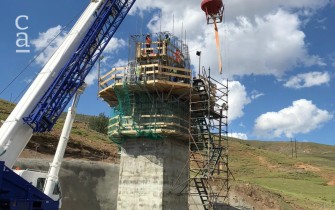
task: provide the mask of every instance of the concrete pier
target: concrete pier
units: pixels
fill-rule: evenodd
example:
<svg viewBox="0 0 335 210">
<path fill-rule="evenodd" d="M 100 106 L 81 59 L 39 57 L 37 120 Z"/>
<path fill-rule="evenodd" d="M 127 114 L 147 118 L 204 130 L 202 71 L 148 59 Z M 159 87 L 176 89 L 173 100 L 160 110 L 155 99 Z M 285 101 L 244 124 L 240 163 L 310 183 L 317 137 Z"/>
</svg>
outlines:
<svg viewBox="0 0 335 210">
<path fill-rule="evenodd" d="M 189 170 L 188 162 L 189 154 L 188 144 L 184 141 L 173 139 L 158 140 L 142 139 L 130 139 L 122 144 L 118 194 L 117 209 L 122 210 L 184 210 L 188 209 L 188 196 L 187 185 Z"/>
</svg>

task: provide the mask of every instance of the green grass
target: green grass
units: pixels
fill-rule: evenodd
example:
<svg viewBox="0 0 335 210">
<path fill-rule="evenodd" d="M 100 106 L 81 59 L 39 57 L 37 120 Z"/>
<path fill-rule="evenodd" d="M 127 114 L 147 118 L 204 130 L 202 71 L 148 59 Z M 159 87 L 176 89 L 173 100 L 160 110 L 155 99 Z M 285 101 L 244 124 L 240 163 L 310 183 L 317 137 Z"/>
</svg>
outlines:
<svg viewBox="0 0 335 210">
<path fill-rule="evenodd" d="M 9 102 L 4 100 L 0 99 L 0 120 L 5 120 L 15 106 L 15 104 Z"/>
<path fill-rule="evenodd" d="M 297 204 L 304 209 L 315 209 L 318 207 L 326 206 L 327 207 L 334 207 L 335 201 L 335 187 L 331 186 L 325 186 L 325 180 L 315 177 L 310 178 L 305 176 L 301 176 L 300 179 L 291 179 L 286 177 L 270 178 L 257 178 L 253 180 L 254 183 L 274 192 L 282 195 L 288 200 Z"/>
<path fill-rule="evenodd" d="M 75 120 L 78 122 L 83 122 L 88 123 L 89 121 L 92 117 L 93 116 L 81 114 L 76 114 Z M 60 117 L 59 119 L 65 119 L 67 114 L 67 112 L 63 112 Z"/>
<path fill-rule="evenodd" d="M 259 186 L 268 190 L 273 193 L 282 195 L 287 202 L 293 206 L 303 209 L 335 209 L 335 186 L 327 186 L 327 181 L 325 177 L 335 175 L 335 152 L 335 147 L 310 143 L 301 143 L 300 148 L 304 153 L 298 155 L 298 159 L 291 157 L 289 152 L 284 152 L 286 147 L 290 145 L 285 142 L 267 142 L 253 141 L 233 140 L 230 144 L 230 167 L 234 175 L 238 182 L 249 183 Z M 308 164 L 314 170 L 302 169 L 296 168 L 300 164 Z"/>
</svg>

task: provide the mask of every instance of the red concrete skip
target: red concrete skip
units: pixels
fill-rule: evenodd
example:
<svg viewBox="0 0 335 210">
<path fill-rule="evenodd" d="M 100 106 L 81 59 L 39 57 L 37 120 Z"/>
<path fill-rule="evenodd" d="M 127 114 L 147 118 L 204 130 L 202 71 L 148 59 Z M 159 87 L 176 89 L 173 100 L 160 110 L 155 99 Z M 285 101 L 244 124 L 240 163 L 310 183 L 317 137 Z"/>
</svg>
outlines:
<svg viewBox="0 0 335 210">
<path fill-rule="evenodd" d="M 220 10 L 223 6 L 222 0 L 203 0 L 201 3 L 201 8 L 202 10 L 210 15 L 212 14 L 216 14 L 219 13 Z"/>
</svg>

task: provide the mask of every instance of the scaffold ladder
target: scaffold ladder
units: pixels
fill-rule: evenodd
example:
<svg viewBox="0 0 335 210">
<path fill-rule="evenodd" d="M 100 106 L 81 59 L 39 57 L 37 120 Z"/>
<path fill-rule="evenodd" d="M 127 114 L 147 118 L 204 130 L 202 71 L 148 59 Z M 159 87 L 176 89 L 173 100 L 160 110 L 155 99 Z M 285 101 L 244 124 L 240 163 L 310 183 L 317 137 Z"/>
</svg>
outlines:
<svg viewBox="0 0 335 210">
<path fill-rule="evenodd" d="M 201 202 L 201 204 L 205 210 L 212 209 L 214 203 L 220 195 L 221 191 L 214 192 L 211 186 L 214 177 L 214 173 L 220 174 L 221 169 L 220 166 L 220 161 L 222 162 L 226 162 L 227 158 L 223 158 L 223 156 L 227 155 L 225 146 L 221 145 L 221 141 L 223 138 L 221 135 L 214 132 L 215 126 L 211 125 L 211 120 L 216 120 L 219 122 L 218 129 L 227 129 L 227 122 L 221 119 L 227 119 L 227 116 L 222 116 L 222 110 L 219 114 L 214 110 L 214 106 L 218 106 L 216 102 L 217 98 L 215 94 L 216 90 L 212 88 L 216 88 L 216 86 L 211 87 L 211 78 L 205 75 L 193 80 L 193 85 L 190 92 L 190 133 L 191 137 L 190 146 L 191 160 L 190 158 L 191 178 L 190 187 L 195 189 Z M 228 185 L 228 176 L 222 173 L 219 177 L 223 179 L 224 185 Z M 228 87 L 226 90 L 226 97 L 228 93 Z M 225 169 L 229 166 L 225 163 Z M 227 172 L 227 169 L 226 169 L 222 172 Z M 212 101 L 214 97 L 216 101 Z M 227 133 L 225 130 L 223 134 Z"/>
</svg>

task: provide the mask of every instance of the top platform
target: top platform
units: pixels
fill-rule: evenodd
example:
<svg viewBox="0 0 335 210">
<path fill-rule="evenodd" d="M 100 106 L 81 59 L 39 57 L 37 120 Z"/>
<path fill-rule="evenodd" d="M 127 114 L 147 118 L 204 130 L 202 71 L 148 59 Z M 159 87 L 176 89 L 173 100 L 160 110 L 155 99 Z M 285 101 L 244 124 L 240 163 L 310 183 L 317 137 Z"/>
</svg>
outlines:
<svg viewBox="0 0 335 210">
<path fill-rule="evenodd" d="M 99 96 L 104 100 L 112 107 L 117 106 L 117 97 L 115 92 L 115 88 L 122 88 L 123 85 L 127 85 L 127 88 L 132 91 L 145 91 L 153 93 L 159 93 L 168 96 L 173 95 L 180 99 L 185 99 L 189 98 L 189 92 L 191 87 L 192 73 L 190 69 L 190 63 L 188 47 L 184 42 L 171 34 L 167 32 L 159 32 L 161 33 L 142 35 L 134 35 L 130 37 L 129 61 L 127 67 L 118 67 L 114 68 L 106 74 L 99 78 Z"/>
</svg>

